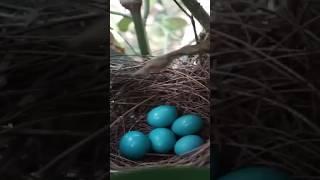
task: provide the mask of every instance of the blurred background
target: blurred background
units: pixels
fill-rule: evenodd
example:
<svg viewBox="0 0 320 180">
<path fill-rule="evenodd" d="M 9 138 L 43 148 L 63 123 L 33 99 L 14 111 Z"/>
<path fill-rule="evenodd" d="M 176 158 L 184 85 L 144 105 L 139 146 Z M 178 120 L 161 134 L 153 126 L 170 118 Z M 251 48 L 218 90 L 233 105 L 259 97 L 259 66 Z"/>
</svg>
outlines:
<svg viewBox="0 0 320 180">
<path fill-rule="evenodd" d="M 176 5 L 174 1 L 150 0 L 143 0 L 142 17 L 147 15 L 146 26 L 147 37 L 149 42 L 150 49 L 153 56 L 164 54 L 190 43 L 194 42 L 195 38 L 192 24 L 190 18 Z M 122 6 L 118 0 L 114 1 L 110 1 L 110 25 L 112 34 L 121 47 L 125 49 L 126 54 L 132 55 L 139 54 L 139 49 L 133 22 L 126 16 L 130 16 L 130 12 Z M 198 2 L 201 4 L 208 14 L 210 14 L 210 0 L 199 0 Z M 197 33 L 199 34 L 203 29 L 197 20 L 195 20 Z M 148 6 L 146 2 L 150 1 Z M 184 5 L 178 1 L 182 6 Z M 147 10 L 149 6 L 149 12 Z"/>
</svg>

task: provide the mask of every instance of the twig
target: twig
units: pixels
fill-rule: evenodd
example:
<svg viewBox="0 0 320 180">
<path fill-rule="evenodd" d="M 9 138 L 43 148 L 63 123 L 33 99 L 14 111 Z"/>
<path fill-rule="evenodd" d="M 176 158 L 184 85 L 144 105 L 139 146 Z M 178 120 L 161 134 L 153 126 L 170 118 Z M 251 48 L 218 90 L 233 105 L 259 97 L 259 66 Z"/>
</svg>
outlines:
<svg viewBox="0 0 320 180">
<path fill-rule="evenodd" d="M 36 30 L 42 28 L 44 28 L 55 25 L 69 22 L 70 21 L 74 21 L 88 19 L 98 17 L 102 16 L 101 15 L 100 13 L 86 13 L 88 14 L 83 14 L 75 16 L 59 18 L 55 18 L 44 24 L 39 24 L 32 27 L 26 28 L 28 29 L 23 29 L 15 32 L 9 33 L 7 34 L 12 35 L 16 35 L 25 33 Z M 0 35 L 0 37 L 4 37 L 7 35 Z"/>
<path fill-rule="evenodd" d="M 196 42 L 199 43 L 199 39 L 197 33 L 194 19 L 192 15 L 189 15 L 189 13 L 187 13 L 185 9 L 176 1 L 178 0 L 174 0 L 174 1 L 177 5 L 190 19 L 192 24 L 195 37 Z"/>
<path fill-rule="evenodd" d="M 206 11 L 203 8 L 197 1 L 198 0 L 181 0 L 194 17 L 196 18 L 206 31 L 206 32 L 210 32 L 210 17 Z"/>
<path fill-rule="evenodd" d="M 36 172 L 31 174 L 35 177 L 42 177 L 45 172 L 51 167 L 57 163 L 68 155 L 81 147 L 87 143 L 91 141 L 97 137 L 103 134 L 103 133 L 107 133 L 107 126 L 104 127 L 98 130 L 91 135 L 77 143 L 66 150 L 60 154 L 44 166 Z"/>
<path fill-rule="evenodd" d="M 94 115 L 100 113 L 102 114 L 106 112 L 84 112 L 82 113 L 72 113 L 60 115 L 54 116 L 53 117 L 49 117 L 42 119 L 38 119 L 26 122 L 21 123 L 16 125 L 12 128 L 5 129 L 0 131 L 0 135 L 4 135 L 5 134 L 10 133 L 19 129 L 25 128 L 34 124 L 41 122 L 50 121 L 52 120 L 61 118 L 66 117 L 73 117 L 89 115 Z"/>
<path fill-rule="evenodd" d="M 20 6 L 17 6 L 13 5 L 0 2 L 0 7 L 5 8 L 11 9 L 18 10 L 30 11 L 32 9 L 24 7 Z"/>
<path fill-rule="evenodd" d="M 0 17 L 2 18 L 6 18 L 20 20 L 24 19 L 24 16 L 20 16 L 12 14 L 8 14 L 6 13 L 0 12 Z"/>
<path fill-rule="evenodd" d="M 95 56 L 84 54 L 80 54 L 76 52 L 72 53 L 74 52 L 55 51 L 51 51 L 31 50 L 0 50 L 0 54 L 12 53 L 15 54 L 31 54 L 44 55 L 44 56 L 49 54 L 50 55 L 70 56 L 75 57 L 81 57 L 86 59 L 89 61 L 95 60 L 98 61 L 105 61 L 105 56 Z"/>
<path fill-rule="evenodd" d="M 124 38 L 122 34 L 121 34 L 117 31 L 115 31 L 122 39 L 128 46 L 134 54 L 134 55 L 138 55 L 138 54 L 133 47 L 128 41 L 126 38 Z"/>
<path fill-rule="evenodd" d="M 7 134 L 29 136 L 36 136 L 34 135 L 41 136 L 72 136 L 79 137 L 88 136 L 88 133 L 78 132 L 76 132 L 64 130 L 58 131 L 60 130 L 52 130 L 34 129 L 13 129 L 13 130 L 7 133 Z"/>
</svg>

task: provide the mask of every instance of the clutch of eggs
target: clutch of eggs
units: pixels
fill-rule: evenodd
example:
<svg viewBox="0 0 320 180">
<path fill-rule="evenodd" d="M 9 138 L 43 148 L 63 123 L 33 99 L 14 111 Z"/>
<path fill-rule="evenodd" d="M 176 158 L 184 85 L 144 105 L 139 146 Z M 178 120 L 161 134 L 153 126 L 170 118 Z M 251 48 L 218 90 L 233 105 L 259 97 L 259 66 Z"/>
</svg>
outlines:
<svg viewBox="0 0 320 180">
<path fill-rule="evenodd" d="M 202 145 L 204 141 L 201 137 L 194 134 L 199 132 L 203 125 L 202 119 L 198 116 L 194 114 L 188 114 L 178 117 L 177 109 L 175 106 L 165 105 L 160 105 L 150 110 L 147 114 L 147 122 L 153 129 L 148 135 L 144 135 L 141 131 L 130 131 L 123 135 L 120 141 L 120 153 L 124 156 L 128 158 L 133 160 L 137 160 L 143 158 L 146 154 L 152 150 L 157 153 L 168 153 L 173 152 L 180 156 L 190 152 Z"/>
</svg>

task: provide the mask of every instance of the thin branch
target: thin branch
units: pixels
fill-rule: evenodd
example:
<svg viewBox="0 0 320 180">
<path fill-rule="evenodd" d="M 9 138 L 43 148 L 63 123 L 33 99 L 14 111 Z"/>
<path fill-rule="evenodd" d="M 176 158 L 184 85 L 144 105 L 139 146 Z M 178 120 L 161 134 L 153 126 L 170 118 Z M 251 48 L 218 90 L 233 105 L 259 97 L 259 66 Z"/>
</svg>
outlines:
<svg viewBox="0 0 320 180">
<path fill-rule="evenodd" d="M 186 7 L 191 13 L 199 22 L 203 27 L 206 31 L 206 32 L 210 32 L 210 16 L 208 14 L 199 3 L 197 0 L 182 0 L 182 1 Z"/>
<path fill-rule="evenodd" d="M 197 33 L 195 24 L 194 17 L 188 13 L 187 12 L 177 1 L 178 0 L 174 0 L 174 1 L 179 8 L 191 19 L 191 22 L 192 24 L 195 37 L 197 43 L 199 43 L 199 39 Z"/>
<path fill-rule="evenodd" d="M 157 73 L 159 72 L 171 64 L 172 61 L 177 58 L 184 55 L 191 55 L 209 52 L 210 48 L 210 40 L 206 39 L 195 45 L 188 45 L 164 55 L 160 56 L 157 57 L 151 60 L 143 67 L 133 74 L 133 76 L 145 75 L 149 73 Z"/>
</svg>

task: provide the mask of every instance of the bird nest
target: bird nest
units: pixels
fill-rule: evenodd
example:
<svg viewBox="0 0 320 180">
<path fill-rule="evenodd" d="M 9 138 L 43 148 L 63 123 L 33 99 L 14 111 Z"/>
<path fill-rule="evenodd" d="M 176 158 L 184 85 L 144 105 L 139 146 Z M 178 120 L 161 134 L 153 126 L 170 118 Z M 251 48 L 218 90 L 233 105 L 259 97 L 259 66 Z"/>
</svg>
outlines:
<svg viewBox="0 0 320 180">
<path fill-rule="evenodd" d="M 171 67 L 158 74 L 154 74 L 147 77 L 134 77 L 127 75 L 137 70 L 143 64 L 132 61 L 121 62 L 112 63 L 110 69 L 111 82 L 110 113 L 110 170 L 116 170 L 129 169 L 143 167 L 168 166 L 189 166 L 202 167 L 209 166 L 210 156 L 210 102 L 209 97 L 210 91 L 208 86 L 209 82 L 209 58 L 206 56 L 188 57 L 188 63 L 180 63 L 183 61 L 178 61 Z M 196 150 L 184 156 L 179 156 L 172 154 L 157 154 L 151 153 L 141 160 L 137 161 L 129 160 L 119 154 L 119 141 L 122 135 L 130 130 L 139 130 L 146 133 L 151 129 L 146 122 L 146 114 L 152 108 L 162 104 L 176 105 L 180 115 L 186 113 L 196 113 L 202 117 L 205 124 L 203 129 L 200 134 L 205 140 L 204 144 Z"/>
</svg>

